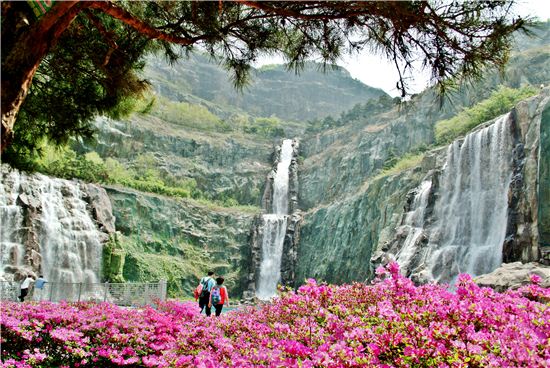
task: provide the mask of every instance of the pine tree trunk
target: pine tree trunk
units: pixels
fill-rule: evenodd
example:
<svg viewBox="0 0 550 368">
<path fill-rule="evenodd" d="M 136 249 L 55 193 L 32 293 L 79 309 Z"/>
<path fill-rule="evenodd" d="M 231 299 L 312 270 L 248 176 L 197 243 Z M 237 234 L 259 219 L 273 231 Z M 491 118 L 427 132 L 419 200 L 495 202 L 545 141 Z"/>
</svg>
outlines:
<svg viewBox="0 0 550 368">
<path fill-rule="evenodd" d="M 0 149 L 2 153 L 13 139 L 14 125 L 19 111 L 26 97 L 35 73 L 42 60 L 54 45 L 62 33 L 69 25 L 86 3 L 80 3 L 76 1 L 58 2 L 42 19 L 30 24 L 32 15 L 24 8 L 27 4 L 23 2 L 16 3 L 2 2 L 2 63 L 1 86 L 1 113 L 2 117 Z"/>
</svg>

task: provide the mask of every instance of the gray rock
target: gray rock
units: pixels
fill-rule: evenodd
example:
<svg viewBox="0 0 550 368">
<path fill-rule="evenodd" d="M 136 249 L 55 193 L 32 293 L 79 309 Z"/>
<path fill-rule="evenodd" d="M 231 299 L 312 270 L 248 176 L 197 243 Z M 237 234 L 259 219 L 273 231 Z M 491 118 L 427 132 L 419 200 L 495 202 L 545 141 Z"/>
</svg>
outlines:
<svg viewBox="0 0 550 368">
<path fill-rule="evenodd" d="M 85 188 L 88 194 L 89 204 L 95 219 L 98 223 L 103 231 L 109 234 L 115 233 L 115 218 L 113 215 L 111 201 L 105 189 L 93 184 L 87 184 Z"/>
<path fill-rule="evenodd" d="M 542 280 L 540 284 L 543 287 L 550 287 L 550 267 L 535 262 L 527 263 L 516 262 L 512 263 L 505 263 L 500 267 L 490 273 L 476 277 L 474 280 L 479 286 L 490 287 L 500 292 L 510 289 L 516 289 L 520 287 L 531 283 L 530 278 L 531 275 L 536 275 L 540 276 Z"/>
</svg>

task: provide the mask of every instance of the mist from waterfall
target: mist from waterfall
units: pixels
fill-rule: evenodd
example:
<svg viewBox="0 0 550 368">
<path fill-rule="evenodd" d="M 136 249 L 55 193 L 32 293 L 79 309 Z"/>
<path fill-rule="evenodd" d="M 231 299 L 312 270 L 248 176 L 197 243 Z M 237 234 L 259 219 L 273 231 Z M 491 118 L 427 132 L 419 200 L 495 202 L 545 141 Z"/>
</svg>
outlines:
<svg viewBox="0 0 550 368">
<path fill-rule="evenodd" d="M 434 207 L 434 215 L 435 222 L 430 237 L 429 248 L 435 250 L 427 260 L 427 269 L 432 279 L 441 282 L 453 282 L 459 273 L 468 273 L 472 275 L 478 275 L 490 272 L 499 267 L 502 261 L 502 247 L 506 232 L 508 209 L 508 192 L 513 171 L 512 162 L 513 141 L 510 115 L 506 114 L 498 119 L 495 123 L 485 128 L 467 135 L 463 142 L 455 141 L 448 148 L 446 161 L 440 182 L 439 195 Z"/>
<path fill-rule="evenodd" d="M 285 139 L 282 144 L 280 156 L 275 177 L 273 181 L 272 213 L 263 215 L 263 224 L 262 253 L 259 276 L 257 284 L 256 295 L 259 299 L 267 300 L 276 295 L 277 291 L 277 284 L 281 277 L 281 262 L 288 217 L 288 199 L 289 177 L 289 169 L 293 155 L 292 139 Z"/>
<path fill-rule="evenodd" d="M 102 249 L 99 232 L 87 208 L 87 204 L 83 199 L 86 194 L 82 192 L 79 183 L 60 179 L 53 179 L 40 174 L 30 175 L 21 174 L 14 170 L 7 173 L 3 170 L 0 188 L 0 211 L 2 223 L 2 229 L 0 238 L 2 247 L 2 277 L 8 277 L 7 268 L 30 270 L 30 266 L 24 262 L 25 258 L 31 256 L 32 249 L 26 249 L 26 242 L 24 224 L 24 208 L 16 201 L 20 195 L 30 198 L 39 209 L 32 225 L 36 232 L 42 266 L 40 271 L 49 282 L 76 283 L 98 283 L 101 269 Z"/>
</svg>

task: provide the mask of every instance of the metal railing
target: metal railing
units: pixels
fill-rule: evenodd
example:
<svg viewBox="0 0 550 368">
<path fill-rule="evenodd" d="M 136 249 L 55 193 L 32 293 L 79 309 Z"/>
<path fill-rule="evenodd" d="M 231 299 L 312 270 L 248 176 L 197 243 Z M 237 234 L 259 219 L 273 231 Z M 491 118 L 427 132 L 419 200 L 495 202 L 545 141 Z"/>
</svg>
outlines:
<svg viewBox="0 0 550 368">
<path fill-rule="evenodd" d="M 53 283 L 47 282 L 41 290 L 31 286 L 29 290 L 29 294 L 25 297 L 25 301 L 48 301 L 57 302 L 61 301 L 74 302 L 88 301 L 101 302 L 108 302 L 122 306 L 137 306 L 151 305 L 158 301 L 166 301 L 167 285 L 166 280 L 161 280 L 156 283 Z M 20 293 L 20 282 L 12 282 L 2 281 L 0 284 L 0 300 L 18 301 Z"/>
</svg>

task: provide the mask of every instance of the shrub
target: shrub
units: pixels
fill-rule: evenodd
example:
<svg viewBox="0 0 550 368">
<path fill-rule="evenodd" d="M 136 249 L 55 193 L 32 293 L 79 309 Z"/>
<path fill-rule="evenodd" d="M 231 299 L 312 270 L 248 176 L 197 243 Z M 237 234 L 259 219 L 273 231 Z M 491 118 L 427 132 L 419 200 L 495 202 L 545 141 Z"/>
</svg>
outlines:
<svg viewBox="0 0 550 368">
<path fill-rule="evenodd" d="M 392 156 L 387 160 L 381 172 L 377 177 L 392 175 L 408 169 L 415 166 L 419 165 L 424 157 L 424 153 L 408 153 L 403 156 L 399 158 Z"/>
</svg>

